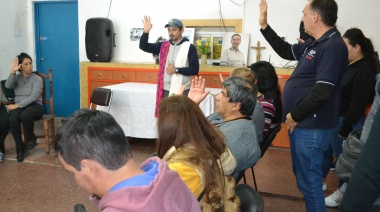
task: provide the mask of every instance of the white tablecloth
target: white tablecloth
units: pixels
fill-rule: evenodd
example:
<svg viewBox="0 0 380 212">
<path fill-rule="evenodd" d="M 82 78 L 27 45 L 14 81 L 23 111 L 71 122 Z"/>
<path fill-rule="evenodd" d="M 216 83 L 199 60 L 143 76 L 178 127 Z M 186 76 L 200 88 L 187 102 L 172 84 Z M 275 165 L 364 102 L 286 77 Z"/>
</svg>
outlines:
<svg viewBox="0 0 380 212">
<path fill-rule="evenodd" d="M 113 96 L 111 101 L 110 112 L 122 128 L 126 136 L 141 138 L 157 138 L 157 121 L 154 115 L 156 96 L 156 90 L 157 86 L 156 84 L 136 83 L 128 82 L 104 87 L 112 90 Z M 203 102 L 199 105 L 206 117 L 215 111 L 215 106 L 214 95 L 220 93 L 221 89 L 213 88 L 206 88 L 210 93 Z M 96 109 L 106 111 L 106 107 L 98 106 Z"/>
</svg>

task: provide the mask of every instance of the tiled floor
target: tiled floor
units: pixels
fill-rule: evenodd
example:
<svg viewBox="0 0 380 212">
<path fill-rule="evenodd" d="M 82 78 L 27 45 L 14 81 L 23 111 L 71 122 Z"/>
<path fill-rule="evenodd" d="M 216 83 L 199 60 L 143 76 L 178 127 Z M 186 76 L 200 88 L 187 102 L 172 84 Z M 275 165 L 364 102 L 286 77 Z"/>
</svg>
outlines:
<svg viewBox="0 0 380 212">
<path fill-rule="evenodd" d="M 88 211 L 98 211 L 88 199 L 89 195 L 82 189 L 78 187 L 72 175 L 65 171 L 54 154 L 46 155 L 43 147 L 37 147 L 29 152 L 24 162 L 18 163 L 15 159 L 16 157 L 13 138 L 10 133 L 6 140 L 6 156 L 4 161 L 0 165 L 0 211 L 14 212 L 29 211 L 27 212 L 73 211 L 73 206 L 78 203 L 83 203 L 86 207 Z M 255 166 L 255 173 L 258 189 L 264 199 L 266 212 L 288 212 L 306 211 L 302 197 L 295 183 L 295 178 L 292 172 L 290 153 L 289 149 L 281 148 L 271 147 Z M 130 139 L 134 157 L 137 162 L 140 163 L 150 156 L 155 150 L 155 140 L 134 139 Z M 337 183 L 335 173 L 331 172 L 326 180 L 328 188 L 324 195 L 332 194 L 336 189 Z M 246 173 L 247 179 L 247 183 L 253 187 L 252 175 L 249 169 Z M 326 211 L 338 211 L 330 208 Z M 40 126 L 36 126 L 36 130 L 40 130 Z M 60 123 L 57 121 L 58 128 Z"/>
</svg>

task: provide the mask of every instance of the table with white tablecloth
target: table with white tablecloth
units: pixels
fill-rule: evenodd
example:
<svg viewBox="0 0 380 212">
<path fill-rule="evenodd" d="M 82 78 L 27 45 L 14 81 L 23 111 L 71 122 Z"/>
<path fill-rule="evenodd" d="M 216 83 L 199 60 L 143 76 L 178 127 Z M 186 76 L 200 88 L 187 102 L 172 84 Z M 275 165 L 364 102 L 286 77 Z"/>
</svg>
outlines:
<svg viewBox="0 0 380 212">
<path fill-rule="evenodd" d="M 138 83 L 132 82 L 123 83 L 104 87 L 105 88 L 111 89 L 113 94 L 109 113 L 114 117 L 123 130 L 126 136 L 141 138 L 157 138 L 157 120 L 154 115 L 156 100 L 156 94 L 157 84 Z M 206 91 L 210 91 L 210 94 L 201 102 L 199 106 L 206 117 L 215 111 L 215 106 L 214 95 L 220 93 L 221 89 L 213 88 L 206 88 Z M 96 109 L 106 111 L 106 107 L 98 106 Z"/>
</svg>

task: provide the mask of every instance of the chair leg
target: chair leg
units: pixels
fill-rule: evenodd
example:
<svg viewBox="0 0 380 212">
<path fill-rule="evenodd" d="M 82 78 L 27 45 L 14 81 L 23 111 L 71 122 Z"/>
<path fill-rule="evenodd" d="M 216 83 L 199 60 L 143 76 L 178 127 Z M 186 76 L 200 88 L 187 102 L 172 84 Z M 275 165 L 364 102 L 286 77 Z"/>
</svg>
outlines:
<svg viewBox="0 0 380 212">
<path fill-rule="evenodd" d="M 23 142 L 26 146 L 27 142 L 27 136 L 25 131 L 23 130 L 25 129 L 22 129 L 23 137 Z"/>
<path fill-rule="evenodd" d="M 244 184 L 247 184 L 246 181 L 245 171 L 243 174 L 243 178 Z"/>
<path fill-rule="evenodd" d="M 50 133 L 51 141 L 51 148 L 52 146 L 54 150 L 55 142 L 55 124 L 54 117 L 51 124 L 51 132 L 50 130 L 51 134 Z"/>
<path fill-rule="evenodd" d="M 257 186 L 255 176 L 253 165 L 251 168 L 253 179 L 255 189 L 257 192 Z"/>
<path fill-rule="evenodd" d="M 45 149 L 46 155 L 49 155 L 50 150 L 49 139 L 49 121 L 44 121 L 44 125 L 45 137 Z"/>
</svg>

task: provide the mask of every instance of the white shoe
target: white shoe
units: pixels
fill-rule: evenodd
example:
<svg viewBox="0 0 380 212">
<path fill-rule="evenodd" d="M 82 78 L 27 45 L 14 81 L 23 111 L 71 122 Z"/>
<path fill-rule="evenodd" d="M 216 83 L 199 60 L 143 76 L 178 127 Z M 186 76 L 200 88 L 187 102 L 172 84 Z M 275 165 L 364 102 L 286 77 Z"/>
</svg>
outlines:
<svg viewBox="0 0 380 212">
<path fill-rule="evenodd" d="M 325 191 L 327 190 L 327 186 L 325 182 L 322 182 L 322 190 Z"/>
<path fill-rule="evenodd" d="M 334 193 L 329 196 L 325 198 L 325 205 L 328 207 L 336 207 L 340 205 L 342 201 L 343 197 L 343 194 L 339 189 L 334 192 Z"/>
</svg>

